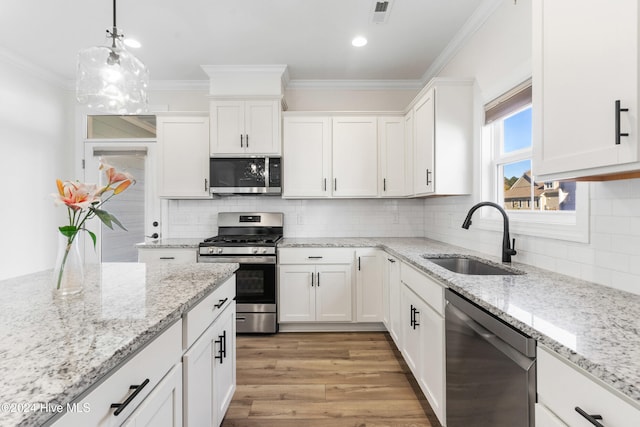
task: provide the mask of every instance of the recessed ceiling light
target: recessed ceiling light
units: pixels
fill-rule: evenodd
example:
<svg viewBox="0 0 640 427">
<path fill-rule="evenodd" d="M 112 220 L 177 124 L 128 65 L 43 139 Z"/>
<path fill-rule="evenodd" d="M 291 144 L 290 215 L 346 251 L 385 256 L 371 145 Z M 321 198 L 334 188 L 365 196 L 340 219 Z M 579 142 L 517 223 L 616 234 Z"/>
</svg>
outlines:
<svg viewBox="0 0 640 427">
<path fill-rule="evenodd" d="M 124 40 L 124 44 L 128 47 L 136 49 L 141 47 L 141 43 L 138 41 L 134 39 L 129 38 L 125 38 Z"/>
<path fill-rule="evenodd" d="M 356 36 L 352 41 L 352 45 L 355 47 L 361 47 L 366 45 L 367 44 L 367 40 L 365 37 L 361 36 Z"/>
</svg>

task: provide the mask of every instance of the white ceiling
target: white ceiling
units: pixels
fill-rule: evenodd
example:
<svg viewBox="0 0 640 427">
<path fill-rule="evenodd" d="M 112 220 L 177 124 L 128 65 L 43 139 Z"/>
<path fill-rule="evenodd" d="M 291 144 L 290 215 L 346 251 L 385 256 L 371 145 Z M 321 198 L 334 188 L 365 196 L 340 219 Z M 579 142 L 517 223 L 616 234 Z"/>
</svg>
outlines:
<svg viewBox="0 0 640 427">
<path fill-rule="evenodd" d="M 117 4 L 117 23 L 126 36 L 138 39 L 143 47 L 133 51 L 149 68 L 152 81 L 203 81 L 208 78 L 199 65 L 287 64 L 291 80 L 423 80 L 437 58 L 469 25 L 490 0 L 393 0 L 387 23 L 377 24 L 371 22 L 376 0 L 119 0 Z M 1 0 L 0 5 L 0 46 L 30 63 L 46 70 L 63 81 L 74 81 L 77 51 L 82 48 L 106 43 L 105 30 L 112 26 L 112 0 Z M 359 49 L 351 46 L 350 41 L 356 35 L 365 35 L 369 41 L 368 45 Z"/>
</svg>

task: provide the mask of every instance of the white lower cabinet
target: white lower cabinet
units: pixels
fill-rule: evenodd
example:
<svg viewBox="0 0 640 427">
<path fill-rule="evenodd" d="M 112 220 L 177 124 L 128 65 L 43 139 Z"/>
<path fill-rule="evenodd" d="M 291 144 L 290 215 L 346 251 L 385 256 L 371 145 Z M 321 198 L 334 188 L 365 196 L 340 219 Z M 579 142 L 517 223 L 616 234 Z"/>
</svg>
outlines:
<svg viewBox="0 0 640 427">
<path fill-rule="evenodd" d="M 383 306 L 383 271 L 380 260 L 380 251 L 373 248 L 366 248 L 364 249 L 357 249 L 355 254 L 356 258 L 356 320 L 359 322 L 382 322 L 384 317 Z"/>
<path fill-rule="evenodd" d="M 230 280 L 218 289 L 219 294 L 208 297 L 186 314 L 185 327 L 186 342 L 190 343 L 190 337 L 198 337 L 183 355 L 184 401 L 184 425 L 197 427 L 204 426 L 216 427 L 220 425 L 228 408 L 236 386 L 235 343 L 235 313 L 236 315 L 235 302 L 226 295 L 225 290 L 231 283 L 235 292 L 235 280 Z M 205 325 L 204 329 L 197 326 L 203 324 L 203 314 L 208 315 L 209 320 Z"/>
<path fill-rule="evenodd" d="M 383 253 L 386 262 L 385 267 L 384 278 L 385 288 L 384 292 L 385 322 L 387 329 L 398 348 L 402 348 L 401 341 L 401 328 L 402 322 L 400 308 L 400 262 L 397 258 Z"/>
<path fill-rule="evenodd" d="M 405 360 L 438 419 L 444 424 L 445 417 L 445 323 L 443 310 L 444 304 L 444 287 L 406 264 L 402 263 L 400 267 L 400 274 L 401 280 L 400 289 L 401 351 Z"/>
<path fill-rule="evenodd" d="M 177 427 L 182 426 L 182 408 L 183 404 L 182 389 L 182 365 L 179 363 L 171 369 L 171 370 L 152 392 L 125 422 L 124 427 Z"/>
<path fill-rule="evenodd" d="M 596 415 L 602 417 L 596 421 L 607 427 L 624 427 L 640 425 L 640 410 L 615 392 L 600 384 L 588 373 L 577 366 L 555 355 L 541 346 L 537 348 L 537 382 L 538 402 L 536 406 L 536 427 L 567 426 L 585 426 L 595 425 L 586 417 Z M 578 412 L 578 408 L 583 411 L 583 415 Z"/>
<path fill-rule="evenodd" d="M 308 322 L 351 322 L 353 318 L 353 297 L 352 274 L 354 255 L 353 249 L 335 248 L 284 248 L 279 250 L 278 283 L 278 300 L 279 319 L 280 323 Z"/>
<path fill-rule="evenodd" d="M 181 322 L 176 322 L 130 359 L 111 373 L 107 378 L 87 395 L 79 400 L 70 404 L 66 409 L 72 408 L 52 425 L 59 427 L 121 426 L 132 414 L 136 417 L 130 425 L 164 425 L 181 426 L 181 417 L 174 423 L 175 417 L 181 409 L 174 407 L 175 399 L 180 395 L 180 386 L 174 383 L 181 379 L 180 372 L 175 373 L 175 369 L 179 364 L 182 353 Z M 152 419 L 159 413 L 167 414 L 171 417 L 168 424 L 145 424 L 146 420 Z M 114 403 L 120 407 L 112 407 Z"/>
<path fill-rule="evenodd" d="M 197 253 L 195 249 L 187 248 L 138 248 L 138 262 L 151 263 L 188 263 L 197 262 Z"/>
</svg>

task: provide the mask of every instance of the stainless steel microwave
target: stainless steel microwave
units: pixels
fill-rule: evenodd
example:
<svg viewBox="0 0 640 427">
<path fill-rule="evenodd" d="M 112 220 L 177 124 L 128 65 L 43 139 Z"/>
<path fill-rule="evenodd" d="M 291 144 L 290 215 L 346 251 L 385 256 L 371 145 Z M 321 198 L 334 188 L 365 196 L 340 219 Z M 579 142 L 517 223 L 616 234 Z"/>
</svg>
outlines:
<svg viewBox="0 0 640 427">
<path fill-rule="evenodd" d="M 210 193 L 215 194 L 254 194 L 281 195 L 281 157 L 217 157 L 210 159 Z"/>
</svg>

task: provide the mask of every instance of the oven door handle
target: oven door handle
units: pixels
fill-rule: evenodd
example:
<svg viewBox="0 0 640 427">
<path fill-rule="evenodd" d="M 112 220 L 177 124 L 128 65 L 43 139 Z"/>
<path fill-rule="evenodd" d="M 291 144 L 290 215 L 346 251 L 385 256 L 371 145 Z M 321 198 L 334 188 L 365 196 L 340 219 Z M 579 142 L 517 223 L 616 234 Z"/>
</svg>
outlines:
<svg viewBox="0 0 640 427">
<path fill-rule="evenodd" d="M 198 262 L 203 263 L 230 263 L 253 264 L 276 264 L 276 256 L 268 256 L 264 257 L 260 256 L 231 256 L 227 257 L 223 256 L 206 256 L 198 255 Z"/>
</svg>

